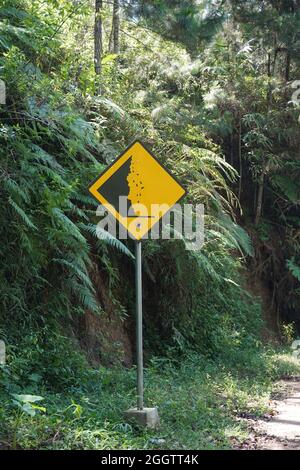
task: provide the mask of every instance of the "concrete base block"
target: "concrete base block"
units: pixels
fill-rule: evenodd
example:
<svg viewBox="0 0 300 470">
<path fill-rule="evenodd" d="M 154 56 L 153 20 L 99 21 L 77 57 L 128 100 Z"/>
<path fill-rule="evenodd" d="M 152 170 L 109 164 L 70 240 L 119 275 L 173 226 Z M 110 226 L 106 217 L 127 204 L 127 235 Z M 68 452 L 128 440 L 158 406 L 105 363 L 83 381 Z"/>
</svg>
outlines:
<svg viewBox="0 0 300 470">
<path fill-rule="evenodd" d="M 159 417 L 157 408 L 144 408 L 140 410 L 136 408 L 131 408 L 124 413 L 124 417 L 129 421 L 135 421 L 138 425 L 152 429 L 158 428 L 159 424 Z"/>
</svg>

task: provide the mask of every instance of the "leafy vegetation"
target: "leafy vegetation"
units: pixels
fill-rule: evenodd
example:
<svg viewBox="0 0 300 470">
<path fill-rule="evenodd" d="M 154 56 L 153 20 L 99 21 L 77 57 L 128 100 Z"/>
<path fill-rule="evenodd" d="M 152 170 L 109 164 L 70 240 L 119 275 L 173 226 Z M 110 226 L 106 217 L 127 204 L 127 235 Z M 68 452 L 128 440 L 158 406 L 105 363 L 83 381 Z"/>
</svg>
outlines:
<svg viewBox="0 0 300 470">
<path fill-rule="evenodd" d="M 1 441 L 5 447 L 40 448 L 228 448 L 246 439 L 247 429 L 237 418 L 246 413 L 265 414 L 274 378 L 298 372 L 296 363 L 263 345 L 262 333 L 265 328 L 262 306 L 253 278 L 267 290 L 267 304 L 278 330 L 272 334 L 290 343 L 299 329 L 300 270 L 299 219 L 299 110 L 292 97 L 299 74 L 299 44 L 300 12 L 298 2 L 217 1 L 213 2 L 156 0 L 76 2 L 68 0 L 2 0 L 0 6 L 0 79 L 6 83 L 7 103 L 0 106 L 1 251 L 0 284 L 0 337 L 7 343 L 8 361 L 0 370 L 0 397 Z M 187 188 L 186 202 L 205 205 L 205 244 L 199 252 L 187 251 L 185 240 L 145 241 L 143 252 L 147 402 L 160 406 L 163 428 L 157 433 L 136 429 L 122 421 L 122 411 L 134 403 L 134 369 L 121 369 L 132 362 L 134 291 L 132 240 L 123 242 L 97 229 L 96 204 L 87 192 L 88 184 L 135 138 L 142 139 Z"/>
<path fill-rule="evenodd" d="M 159 430 L 146 430 L 127 423 L 122 416 L 125 409 L 135 403 L 135 370 L 99 368 L 81 376 L 81 383 L 60 394 L 38 388 L 46 397 L 27 395 L 2 394 L 1 419 L 3 424 L 2 433 L 6 437 L 2 445 L 7 445 L 12 440 L 17 448 L 40 449 L 95 449 L 100 450 L 119 449 L 227 449 L 233 446 L 238 448 L 248 436 L 247 424 L 241 419 L 246 416 L 259 417 L 270 411 L 269 404 L 270 395 L 274 387 L 271 382 L 283 374 L 291 374 L 299 372 L 299 364 L 288 356 L 280 355 L 276 356 L 271 351 L 259 356 L 254 348 L 252 352 L 252 364 L 242 365 L 239 372 L 232 370 L 232 365 L 210 361 L 198 355 L 191 355 L 180 361 L 173 358 L 153 358 L 146 371 L 146 399 L 149 406 L 154 405 L 159 407 L 162 424 Z M 37 400 L 42 400 L 43 407 L 34 405 Z M 29 390 L 35 390 L 37 386 L 33 381 Z"/>
</svg>

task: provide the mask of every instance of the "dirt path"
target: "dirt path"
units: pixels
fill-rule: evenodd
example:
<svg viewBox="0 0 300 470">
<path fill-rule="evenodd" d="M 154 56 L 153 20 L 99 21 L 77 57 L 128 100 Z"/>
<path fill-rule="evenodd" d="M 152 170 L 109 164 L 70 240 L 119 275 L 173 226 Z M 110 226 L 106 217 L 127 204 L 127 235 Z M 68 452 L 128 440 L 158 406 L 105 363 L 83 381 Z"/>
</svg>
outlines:
<svg viewBox="0 0 300 470">
<path fill-rule="evenodd" d="M 249 441 L 245 444 L 244 449 L 271 450 L 300 450 L 300 376 L 291 380 L 286 380 L 282 381 L 286 398 L 281 398 L 273 401 L 275 413 L 274 415 L 265 419 L 251 422 L 252 432 Z"/>
</svg>

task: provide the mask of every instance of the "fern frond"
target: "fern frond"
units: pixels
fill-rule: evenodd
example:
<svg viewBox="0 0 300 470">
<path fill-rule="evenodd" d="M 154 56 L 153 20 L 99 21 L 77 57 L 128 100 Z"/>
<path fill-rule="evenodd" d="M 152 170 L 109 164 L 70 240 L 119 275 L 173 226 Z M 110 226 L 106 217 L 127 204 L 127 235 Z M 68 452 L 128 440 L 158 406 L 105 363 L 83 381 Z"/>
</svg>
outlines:
<svg viewBox="0 0 300 470">
<path fill-rule="evenodd" d="M 85 224 L 80 224 L 81 227 L 103 243 L 114 248 L 133 259 L 135 259 L 134 255 L 132 253 L 123 243 L 108 232 L 105 230 L 95 225 L 91 224 L 83 225 Z"/>
<path fill-rule="evenodd" d="M 89 288 L 85 286 L 80 284 L 73 278 L 70 278 L 66 280 L 66 284 L 79 300 L 83 307 L 92 311 L 95 313 L 100 313 L 101 309 L 96 299 L 95 295 L 91 292 Z"/>
<path fill-rule="evenodd" d="M 299 281 L 300 281 L 300 266 L 296 265 L 295 262 L 295 258 L 290 259 L 292 260 L 287 260 L 287 266 L 290 272 L 293 276 L 295 278 Z"/>
<path fill-rule="evenodd" d="M 37 228 L 35 225 L 27 215 L 22 208 L 13 201 L 12 198 L 9 198 L 9 202 L 16 212 L 20 217 L 23 222 L 30 228 L 34 230 L 37 230 Z"/>
<path fill-rule="evenodd" d="M 83 236 L 78 228 L 59 208 L 55 208 L 51 210 L 53 214 L 60 225 L 60 226 L 64 228 L 66 232 L 67 232 L 83 244 L 86 244 L 86 240 Z"/>
<path fill-rule="evenodd" d="M 87 273 L 82 270 L 82 267 L 79 267 L 75 259 L 71 262 L 65 259 L 57 258 L 53 258 L 52 261 L 66 267 L 72 272 L 80 279 L 84 282 L 83 283 L 91 289 L 91 291 L 95 291 L 92 283 Z"/>
</svg>

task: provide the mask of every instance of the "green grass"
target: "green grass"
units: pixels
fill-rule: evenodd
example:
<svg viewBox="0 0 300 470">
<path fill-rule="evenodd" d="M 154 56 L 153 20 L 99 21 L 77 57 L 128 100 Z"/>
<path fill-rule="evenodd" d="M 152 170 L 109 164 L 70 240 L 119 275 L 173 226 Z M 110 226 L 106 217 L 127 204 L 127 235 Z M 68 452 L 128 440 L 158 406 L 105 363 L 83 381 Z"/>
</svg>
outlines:
<svg viewBox="0 0 300 470">
<path fill-rule="evenodd" d="M 297 362 L 291 356 L 264 352 L 256 354 L 256 370 L 245 370 L 245 366 L 218 363 L 209 361 L 201 356 L 192 356 L 180 361 L 165 359 L 153 359 L 145 373 L 145 402 L 147 406 L 158 406 L 161 420 L 161 428 L 155 432 L 135 427 L 124 421 L 122 412 L 135 403 L 135 369 L 101 369 L 88 371 L 81 385 L 58 393 L 34 386 L 27 388 L 23 393 L 37 393 L 45 398 L 41 404 L 46 408 L 46 412 L 39 412 L 33 417 L 19 411 L 12 402 L 10 395 L 2 390 L 0 410 L 0 441 L 3 447 L 11 447 L 15 429 L 17 446 L 26 449 L 213 449 L 227 449 L 247 439 L 248 433 L 247 425 L 244 420 L 238 419 L 246 413 L 260 417 L 268 411 L 270 397 L 276 386 L 275 379 L 287 374 L 291 375 L 299 373 L 300 368 Z"/>
</svg>

